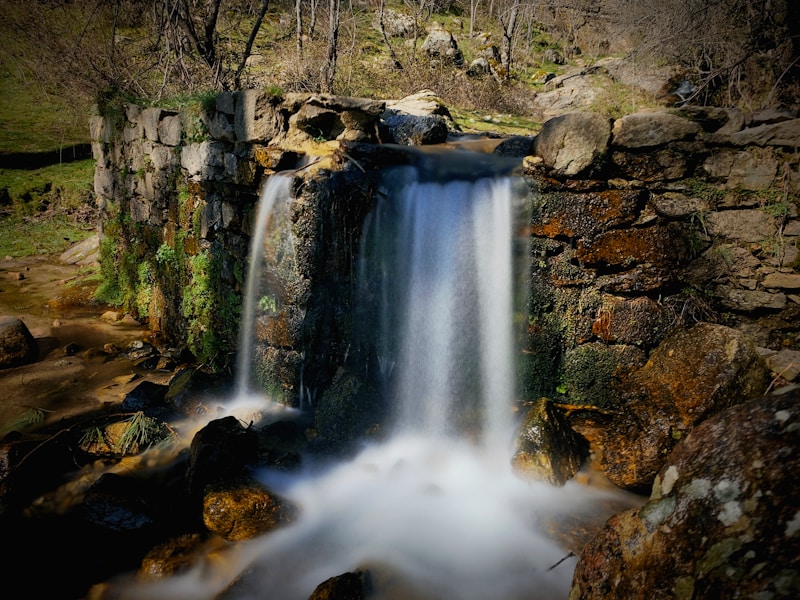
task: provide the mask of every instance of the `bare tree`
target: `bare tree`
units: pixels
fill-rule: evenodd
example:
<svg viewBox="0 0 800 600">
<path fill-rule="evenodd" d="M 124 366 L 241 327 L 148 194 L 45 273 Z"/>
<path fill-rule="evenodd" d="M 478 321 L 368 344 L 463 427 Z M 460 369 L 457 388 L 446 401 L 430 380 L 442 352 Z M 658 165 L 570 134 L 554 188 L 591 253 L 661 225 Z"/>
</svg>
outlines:
<svg viewBox="0 0 800 600">
<path fill-rule="evenodd" d="M 501 67 L 504 79 L 510 78 L 512 65 L 512 51 L 520 8 L 520 0 L 514 0 L 506 12 L 502 13 L 499 18 L 502 28 L 501 63 Z"/>
<path fill-rule="evenodd" d="M 329 16 L 328 41 L 326 60 L 321 69 L 321 88 L 323 92 L 333 93 L 334 87 L 334 83 L 338 54 L 338 39 L 340 23 L 340 0 L 329 0 Z"/>
<path fill-rule="evenodd" d="M 234 87 L 237 89 L 241 89 L 241 76 L 245 68 L 247 61 L 251 54 L 254 42 L 269 6 L 269 0 L 263 0 L 262 5 L 252 29 L 244 50 L 243 55 L 240 62 L 234 77 Z"/>
</svg>

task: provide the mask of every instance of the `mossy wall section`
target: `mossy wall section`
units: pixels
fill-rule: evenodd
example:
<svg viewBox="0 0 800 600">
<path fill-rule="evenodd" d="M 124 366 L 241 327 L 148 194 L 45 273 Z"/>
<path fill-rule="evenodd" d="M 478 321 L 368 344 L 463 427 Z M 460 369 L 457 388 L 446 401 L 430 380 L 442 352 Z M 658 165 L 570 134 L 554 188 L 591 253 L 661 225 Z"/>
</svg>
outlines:
<svg viewBox="0 0 800 600">
<path fill-rule="evenodd" d="M 337 352 L 342 344 L 329 336 L 337 336 L 344 327 L 328 303 L 346 298 L 340 273 L 349 273 L 362 214 L 369 201 L 359 192 L 369 186 L 353 183 L 346 164 L 330 159 L 337 139 L 372 141 L 382 103 L 297 93 L 286 98 L 265 90 L 249 90 L 239 93 L 223 93 L 180 111 L 129 104 L 92 119 L 90 129 L 96 166 L 94 188 L 102 213 L 101 298 L 147 323 L 164 345 L 189 349 L 199 363 L 214 372 L 229 370 L 234 364 L 252 224 L 262 186 L 271 173 L 297 167 L 301 156 L 315 165 L 303 168 L 294 187 L 298 197 L 293 206 L 293 230 L 305 293 L 291 300 L 302 317 L 302 334 L 293 346 L 273 342 L 261 353 L 280 354 L 261 369 L 270 372 L 270 387 L 298 392 L 300 363 L 322 361 L 309 371 L 330 379 L 330 352 Z M 333 129 L 319 128 L 317 121 L 327 115 L 340 116 L 322 121 L 333 123 Z M 286 353 L 303 357 L 301 361 L 287 359 Z M 277 369 L 276 364 L 289 364 L 289 369 Z"/>
<path fill-rule="evenodd" d="M 774 110 L 755 116 L 718 108 L 687 108 L 631 115 L 604 124 L 606 135 L 591 136 L 563 118 L 563 129 L 547 132 L 555 140 L 608 139 L 579 173 L 565 174 L 564 156 L 576 150 L 565 143 L 524 160 L 531 212 L 530 298 L 527 313 L 527 333 L 519 364 L 523 396 L 528 400 L 544 395 L 574 404 L 616 409 L 629 374 L 640 368 L 663 339 L 674 330 L 701 322 L 723 323 L 746 333 L 765 356 L 800 350 L 800 290 L 799 257 L 800 119 Z"/>
</svg>

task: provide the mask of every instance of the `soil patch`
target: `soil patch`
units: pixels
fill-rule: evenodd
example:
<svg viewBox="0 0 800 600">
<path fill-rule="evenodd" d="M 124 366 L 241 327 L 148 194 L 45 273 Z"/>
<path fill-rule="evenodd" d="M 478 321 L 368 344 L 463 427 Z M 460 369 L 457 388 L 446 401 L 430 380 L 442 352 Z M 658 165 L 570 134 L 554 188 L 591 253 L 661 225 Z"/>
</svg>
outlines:
<svg viewBox="0 0 800 600">
<path fill-rule="evenodd" d="M 36 340 L 39 348 L 38 361 L 28 365 L 0 370 L 0 430 L 33 408 L 43 411 L 47 423 L 86 411 L 94 410 L 118 398 L 121 382 L 138 377 L 140 369 L 123 355 L 108 351 L 112 346 L 123 350 L 131 341 L 145 339 L 148 332 L 146 327 L 130 322 L 111 323 L 100 318 L 108 308 L 91 297 L 97 285 L 81 273 L 82 267 L 61 262 L 57 254 L 0 260 L 0 316 L 16 316 L 24 322 Z"/>
</svg>

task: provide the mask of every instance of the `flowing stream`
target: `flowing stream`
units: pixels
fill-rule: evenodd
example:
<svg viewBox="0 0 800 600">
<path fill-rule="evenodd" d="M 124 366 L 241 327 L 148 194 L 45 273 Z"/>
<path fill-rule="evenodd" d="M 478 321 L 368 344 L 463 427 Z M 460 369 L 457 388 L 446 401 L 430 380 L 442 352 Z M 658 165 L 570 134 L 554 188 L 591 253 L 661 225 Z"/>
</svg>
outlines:
<svg viewBox="0 0 800 600">
<path fill-rule="evenodd" d="M 360 568 L 370 568 L 377 598 L 412 600 L 567 599 L 575 558 L 566 558 L 568 550 L 545 533 L 550 523 L 562 516 L 589 510 L 605 493 L 573 482 L 561 488 L 518 478 L 510 467 L 515 423 L 514 308 L 520 293 L 517 260 L 527 255 L 514 235 L 514 222 L 521 203 L 513 177 L 454 178 L 446 182 L 420 178 L 415 168 L 401 168 L 386 179 L 385 195 L 365 225 L 360 281 L 374 341 L 387 394 L 393 404 L 393 435 L 385 442 L 368 445 L 352 460 L 336 464 L 306 464 L 301 474 L 264 470 L 259 476 L 268 487 L 300 507 L 298 521 L 256 539 L 238 545 L 222 560 L 209 560 L 201 569 L 132 591 L 130 598 L 213 598 L 223 590 L 225 599 L 275 598 L 282 600 L 305 600 L 325 579 Z M 255 298 L 249 297 L 243 318 L 239 394 L 249 394 L 250 349 Z M 288 199 L 288 183 L 280 176 L 267 186 L 262 201 L 260 224 Z M 262 276 L 250 274 L 253 286 Z"/>
</svg>

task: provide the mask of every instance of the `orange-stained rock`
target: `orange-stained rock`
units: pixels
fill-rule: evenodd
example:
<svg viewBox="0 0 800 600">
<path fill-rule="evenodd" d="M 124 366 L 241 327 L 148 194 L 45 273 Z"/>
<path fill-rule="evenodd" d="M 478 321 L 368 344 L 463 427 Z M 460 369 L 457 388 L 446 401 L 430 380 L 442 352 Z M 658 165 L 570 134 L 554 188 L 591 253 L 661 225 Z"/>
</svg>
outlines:
<svg viewBox="0 0 800 600">
<path fill-rule="evenodd" d="M 800 490 L 794 479 L 799 468 L 798 433 L 800 426 L 800 394 L 796 390 L 785 395 L 762 397 L 726 410 L 698 425 L 672 452 L 655 481 L 650 499 L 642 508 L 619 513 L 608 521 L 605 527 L 583 550 L 575 570 L 569 599 L 588 600 L 614 598 L 638 599 L 739 598 L 788 598 L 800 595 L 800 529 L 798 513 Z"/>
<path fill-rule="evenodd" d="M 769 370 L 753 344 L 741 333 L 725 326 L 700 323 L 688 329 L 680 330 L 666 338 L 651 355 L 647 363 L 629 378 L 627 401 L 603 437 L 602 469 L 615 484 L 625 489 L 639 489 L 649 486 L 674 445 L 699 423 L 726 408 L 758 396 L 766 391 L 769 381 Z"/>
</svg>

